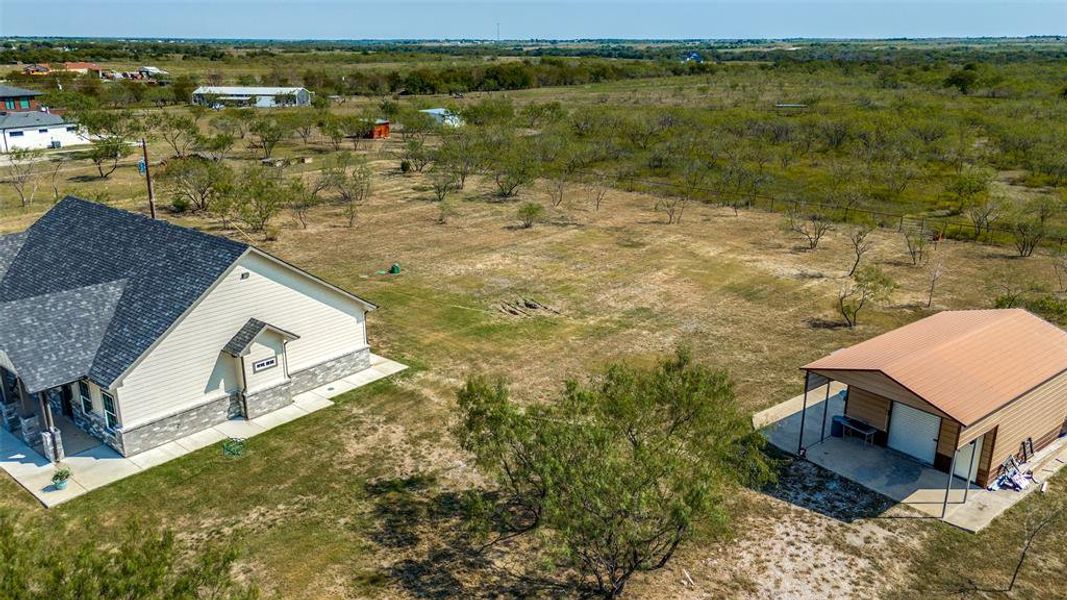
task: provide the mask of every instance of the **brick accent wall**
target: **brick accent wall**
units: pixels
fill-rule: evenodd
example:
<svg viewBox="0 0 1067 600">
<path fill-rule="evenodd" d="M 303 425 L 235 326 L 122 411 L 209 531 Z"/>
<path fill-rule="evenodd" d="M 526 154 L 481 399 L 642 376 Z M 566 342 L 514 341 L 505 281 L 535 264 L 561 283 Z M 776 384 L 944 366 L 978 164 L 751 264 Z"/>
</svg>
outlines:
<svg viewBox="0 0 1067 600">
<path fill-rule="evenodd" d="M 291 382 L 287 381 L 277 385 L 261 390 L 249 395 L 245 399 L 245 405 L 247 409 L 247 418 L 251 419 L 284 407 L 292 402 Z"/>
<path fill-rule="evenodd" d="M 291 394 L 295 395 L 318 387 L 365 369 L 370 366 L 370 351 L 368 347 L 357 351 L 299 371 L 290 373 Z"/>
<path fill-rule="evenodd" d="M 128 456 L 133 455 L 185 436 L 202 431 L 232 417 L 233 397 L 225 396 L 179 413 L 166 417 L 131 430 L 124 430 L 120 433 L 123 449 L 119 451 Z"/>
</svg>

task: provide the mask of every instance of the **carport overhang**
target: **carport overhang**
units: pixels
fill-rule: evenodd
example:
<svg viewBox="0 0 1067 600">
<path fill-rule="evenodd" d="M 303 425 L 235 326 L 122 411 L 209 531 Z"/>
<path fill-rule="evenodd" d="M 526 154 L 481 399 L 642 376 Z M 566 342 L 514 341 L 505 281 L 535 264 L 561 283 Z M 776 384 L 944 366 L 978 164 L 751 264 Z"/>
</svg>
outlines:
<svg viewBox="0 0 1067 600">
<path fill-rule="evenodd" d="M 798 456 L 805 457 L 808 448 L 805 444 L 804 433 L 804 423 L 807 407 L 809 391 L 825 388 L 824 402 L 828 402 L 831 381 L 842 383 L 849 387 L 862 389 L 892 401 L 902 403 L 958 424 L 958 434 L 952 448 L 951 458 L 946 477 L 944 500 L 942 504 L 942 519 L 945 516 L 953 483 L 957 457 L 961 448 L 969 445 L 971 449 L 967 473 L 973 473 L 978 456 L 976 451 L 977 439 L 987 431 L 974 427 L 969 428 L 963 423 L 940 409 L 928 400 L 917 394 L 882 371 L 875 369 L 817 369 L 801 367 L 805 375 L 801 422 L 798 439 Z M 820 438 L 811 445 L 823 442 L 826 437 L 826 413 L 824 409 Z M 969 485 L 965 485 L 963 502 L 966 502 Z"/>
</svg>

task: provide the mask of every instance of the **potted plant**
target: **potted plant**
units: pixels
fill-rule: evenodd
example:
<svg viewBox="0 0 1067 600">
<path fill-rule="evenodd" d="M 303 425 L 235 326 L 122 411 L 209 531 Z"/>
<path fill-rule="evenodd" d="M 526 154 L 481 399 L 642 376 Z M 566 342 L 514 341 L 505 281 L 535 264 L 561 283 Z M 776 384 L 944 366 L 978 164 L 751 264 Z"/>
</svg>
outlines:
<svg viewBox="0 0 1067 600">
<path fill-rule="evenodd" d="M 53 485 L 58 490 L 62 490 L 66 488 L 69 480 L 72 476 L 72 472 L 70 468 L 66 466 L 59 466 L 57 469 L 52 478 Z"/>
</svg>

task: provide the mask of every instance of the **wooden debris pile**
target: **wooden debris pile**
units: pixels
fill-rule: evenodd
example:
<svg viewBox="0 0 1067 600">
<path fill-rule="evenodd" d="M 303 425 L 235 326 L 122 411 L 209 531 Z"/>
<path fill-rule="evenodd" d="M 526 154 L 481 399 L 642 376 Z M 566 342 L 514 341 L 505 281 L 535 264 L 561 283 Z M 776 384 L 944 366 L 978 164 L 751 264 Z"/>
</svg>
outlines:
<svg viewBox="0 0 1067 600">
<path fill-rule="evenodd" d="M 500 303 L 498 308 L 502 313 L 513 316 L 522 317 L 530 317 L 545 314 L 552 314 L 559 315 L 563 313 L 529 298 L 520 298 L 514 301 L 505 301 Z"/>
</svg>

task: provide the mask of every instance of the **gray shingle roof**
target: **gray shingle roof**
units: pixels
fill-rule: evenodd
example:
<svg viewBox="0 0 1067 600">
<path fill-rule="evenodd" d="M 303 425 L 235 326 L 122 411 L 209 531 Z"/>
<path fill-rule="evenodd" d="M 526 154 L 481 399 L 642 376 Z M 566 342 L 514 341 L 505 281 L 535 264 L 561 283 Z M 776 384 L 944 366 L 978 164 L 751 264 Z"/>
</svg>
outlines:
<svg viewBox="0 0 1067 600">
<path fill-rule="evenodd" d="M 6 235 L 0 237 L 0 279 L 5 274 L 9 265 L 19 251 L 27 236 L 27 232 L 23 231 L 18 233 Z"/>
<path fill-rule="evenodd" d="M 0 97 L 14 97 L 37 96 L 42 95 L 42 92 L 12 86 L 0 85 Z"/>
<path fill-rule="evenodd" d="M 223 352 L 235 356 L 240 356 L 244 355 L 252 343 L 264 329 L 270 329 L 290 339 L 298 339 L 299 336 L 254 318 L 250 318 L 229 341 L 223 348 Z"/>
<path fill-rule="evenodd" d="M 123 291 L 124 281 L 113 281 L 38 297 L 26 298 L 0 304 L 0 347 L 6 358 L 4 362 L 18 374 L 29 391 L 34 392 L 82 378 L 88 373 Z"/>
<path fill-rule="evenodd" d="M 53 126 L 68 122 L 58 115 L 39 111 L 16 111 L 12 112 L 0 113 L 0 129 L 6 129 L 26 127 L 45 126 Z"/>
<path fill-rule="evenodd" d="M 44 350 L 40 355 L 13 353 L 21 358 L 15 365 L 19 373 L 39 368 L 47 371 L 35 379 L 47 388 L 85 376 L 108 388 L 249 248 L 244 244 L 69 196 L 58 203 L 24 233 L 24 238 L 0 279 L 0 309 L 7 303 L 25 301 L 27 305 L 64 304 L 65 293 L 110 283 L 125 283 L 86 371 L 72 378 L 73 369 L 46 366 L 56 361 Z M 35 330 L 28 326 L 21 330 L 28 347 L 47 347 L 58 333 L 52 325 L 58 317 L 52 316 L 38 320 L 45 325 Z M 15 356 L 0 336 L 0 351 L 6 351 L 12 360 Z M 6 244 L 18 243 L 0 238 L 0 265 Z"/>
</svg>

